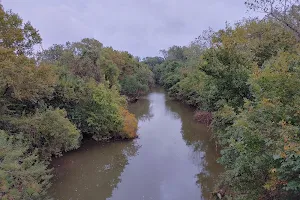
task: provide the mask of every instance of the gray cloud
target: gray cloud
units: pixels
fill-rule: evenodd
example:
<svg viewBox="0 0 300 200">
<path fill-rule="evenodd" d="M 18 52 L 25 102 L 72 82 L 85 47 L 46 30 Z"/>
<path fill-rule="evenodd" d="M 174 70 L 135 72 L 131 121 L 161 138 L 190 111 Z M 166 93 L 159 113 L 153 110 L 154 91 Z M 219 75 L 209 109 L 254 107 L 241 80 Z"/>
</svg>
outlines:
<svg viewBox="0 0 300 200">
<path fill-rule="evenodd" d="M 2 0 L 5 9 L 10 9 L 19 14 L 24 20 L 29 21 L 39 30 L 42 36 L 44 49 L 55 43 L 58 44 L 68 41 L 77 41 L 86 37 L 93 37 L 101 42 L 106 46 L 111 46 L 119 50 L 125 50 L 131 53 L 142 57 L 157 55 L 159 50 L 167 48 L 172 45 L 186 45 L 202 33 L 202 31 L 211 27 L 216 30 L 225 26 L 225 21 L 232 23 L 250 15 L 246 13 L 246 8 L 242 0 L 232 0 L 228 1 L 214 0 L 110 0 L 54 0 L 50 1 L 46 0 Z"/>
</svg>

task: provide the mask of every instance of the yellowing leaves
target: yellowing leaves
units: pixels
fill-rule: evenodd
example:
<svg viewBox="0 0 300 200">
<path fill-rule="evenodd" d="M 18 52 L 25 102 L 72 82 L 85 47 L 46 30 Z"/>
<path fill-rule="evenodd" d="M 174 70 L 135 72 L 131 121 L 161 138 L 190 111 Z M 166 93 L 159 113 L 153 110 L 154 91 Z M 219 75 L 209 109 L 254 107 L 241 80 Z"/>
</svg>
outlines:
<svg viewBox="0 0 300 200">
<path fill-rule="evenodd" d="M 22 56 L 8 55 L 7 52 L 0 50 L 0 58 L 4 58 L 11 57 L 7 60 L 0 60 L 0 87 L 4 95 L 12 97 L 19 100 L 25 100 L 35 102 L 41 98 L 51 96 L 57 81 L 57 76 L 53 67 L 45 65 L 39 66 L 37 67 L 31 60 L 26 58 Z"/>
<path fill-rule="evenodd" d="M 274 191 L 283 185 L 287 183 L 286 182 L 279 179 L 278 176 L 277 169 L 275 168 L 273 168 L 269 170 L 268 179 L 263 187 L 267 190 L 272 191 Z"/>
<path fill-rule="evenodd" d="M 130 139 L 131 138 L 136 138 L 137 136 L 138 121 L 137 120 L 134 115 L 134 114 L 131 113 L 126 109 L 122 107 L 120 108 L 120 112 L 123 118 L 123 126 L 122 131 L 125 135 L 125 137 Z"/>
<path fill-rule="evenodd" d="M 263 98 L 262 101 L 262 105 L 266 107 L 275 107 L 275 105 L 272 101 L 271 103 L 271 100 L 267 98 Z"/>
</svg>

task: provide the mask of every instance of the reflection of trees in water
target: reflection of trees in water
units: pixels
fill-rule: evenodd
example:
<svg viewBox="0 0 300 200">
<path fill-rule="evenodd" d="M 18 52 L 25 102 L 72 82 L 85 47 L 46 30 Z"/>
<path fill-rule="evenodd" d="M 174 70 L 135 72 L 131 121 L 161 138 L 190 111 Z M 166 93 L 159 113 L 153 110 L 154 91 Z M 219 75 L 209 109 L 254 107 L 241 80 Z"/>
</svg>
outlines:
<svg viewBox="0 0 300 200">
<path fill-rule="evenodd" d="M 123 154 L 127 156 L 125 157 L 128 158 L 128 159 L 132 157 L 135 157 L 137 155 L 138 151 L 138 149 L 142 146 L 140 145 L 135 141 L 137 140 L 134 140 L 129 142 L 133 144 L 129 145 L 127 145 L 123 150 Z"/>
<path fill-rule="evenodd" d="M 50 190 L 50 194 L 53 194 L 54 199 L 93 199 L 96 197 L 99 199 L 105 199 L 111 197 L 113 191 L 121 181 L 121 175 L 130 158 L 131 157 L 136 155 L 139 147 L 134 141 L 107 143 L 97 143 L 93 141 L 89 141 L 83 145 L 82 148 L 76 151 L 68 153 L 62 157 L 53 161 L 53 165 L 55 169 L 55 176 L 53 185 Z"/>
<path fill-rule="evenodd" d="M 170 116 L 172 119 L 180 119 L 180 115 L 177 113 L 172 111 L 167 107 L 166 106 L 165 111 L 166 115 Z"/>
<path fill-rule="evenodd" d="M 198 179 L 196 183 L 201 187 L 201 190 L 205 199 L 209 199 L 211 196 L 210 194 L 214 188 L 214 184 L 215 184 L 219 174 L 222 170 L 222 167 L 216 162 L 217 158 L 217 154 L 214 143 L 211 138 L 211 134 L 206 126 L 199 124 L 193 120 L 193 109 L 183 105 L 182 103 L 176 101 L 172 101 L 168 100 L 170 101 L 166 101 L 166 108 L 168 113 L 176 119 L 181 118 L 182 126 L 181 130 L 183 139 L 190 148 L 189 158 L 190 158 L 194 165 L 198 167 L 200 173 L 196 175 Z"/>
<path fill-rule="evenodd" d="M 137 119 L 141 121 L 150 121 L 151 117 L 152 119 L 154 115 L 153 115 L 151 107 L 151 102 L 146 98 L 141 98 L 143 99 L 139 99 L 137 102 L 130 104 L 129 105 L 129 110 L 133 113 L 134 113 Z"/>
</svg>

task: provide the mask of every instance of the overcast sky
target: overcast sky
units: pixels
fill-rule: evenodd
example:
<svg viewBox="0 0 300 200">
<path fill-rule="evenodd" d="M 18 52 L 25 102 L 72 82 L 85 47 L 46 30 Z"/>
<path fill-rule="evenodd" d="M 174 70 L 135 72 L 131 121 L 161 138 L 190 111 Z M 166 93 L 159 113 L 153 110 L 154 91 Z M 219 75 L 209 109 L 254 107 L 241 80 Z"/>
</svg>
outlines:
<svg viewBox="0 0 300 200">
<path fill-rule="evenodd" d="M 5 9 L 10 9 L 19 14 L 23 19 L 32 23 L 34 27 L 38 29 L 43 39 L 43 47 L 46 48 L 54 44 L 61 44 L 67 41 L 78 41 L 86 37 L 92 37 L 100 41 L 106 46 L 111 46 L 116 49 L 128 51 L 134 55 L 142 57 L 158 55 L 158 51 L 173 45 L 185 45 L 201 34 L 203 30 L 205 30 L 211 27 L 215 30 L 224 27 L 226 21 L 232 23 L 250 15 L 247 10 L 244 4 L 244 0 L 2 0 Z"/>
</svg>

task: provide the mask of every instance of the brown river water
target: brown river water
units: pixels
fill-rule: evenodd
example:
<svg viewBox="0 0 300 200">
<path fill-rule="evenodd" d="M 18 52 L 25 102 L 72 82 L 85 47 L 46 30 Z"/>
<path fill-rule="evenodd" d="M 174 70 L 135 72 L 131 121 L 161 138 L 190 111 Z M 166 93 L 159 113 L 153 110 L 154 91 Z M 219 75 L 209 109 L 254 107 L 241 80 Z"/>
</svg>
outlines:
<svg viewBox="0 0 300 200">
<path fill-rule="evenodd" d="M 206 126 L 196 123 L 193 119 L 194 110 L 179 102 L 169 99 L 163 90 L 157 89 L 144 98 L 129 106 L 129 110 L 136 115 L 139 121 L 139 138 L 132 141 L 121 141 L 106 143 L 99 143 L 92 141 L 87 141 L 83 143 L 80 149 L 67 153 L 62 157 L 53 160 L 54 173 L 53 184 L 49 193 L 55 200 L 173 200 L 210 200 L 214 184 L 222 168 L 216 161 L 217 155 L 214 143 L 211 139 L 211 133 Z"/>
</svg>

